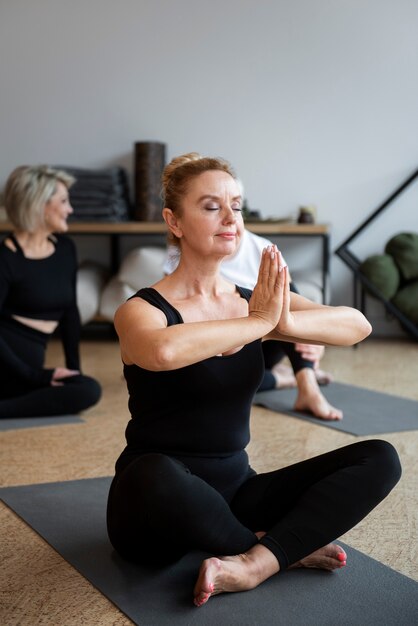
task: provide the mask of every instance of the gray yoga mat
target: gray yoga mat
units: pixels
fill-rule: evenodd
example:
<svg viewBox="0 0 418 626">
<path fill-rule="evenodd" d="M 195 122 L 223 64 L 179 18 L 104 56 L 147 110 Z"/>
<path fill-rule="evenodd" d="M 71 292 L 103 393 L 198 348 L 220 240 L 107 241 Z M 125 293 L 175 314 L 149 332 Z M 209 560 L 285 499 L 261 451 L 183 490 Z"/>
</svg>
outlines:
<svg viewBox="0 0 418 626">
<path fill-rule="evenodd" d="M 29 428 L 66 424 L 83 423 L 83 420 L 77 415 L 66 415 L 62 416 L 35 417 L 23 418 L 0 418 L 0 431 Z"/>
<path fill-rule="evenodd" d="M 215 625 L 242 626 L 357 626 L 362 623 L 371 626 L 410 626 L 417 623 L 418 609 L 418 583 L 342 543 L 348 554 L 347 568 L 331 573 L 318 570 L 293 570 L 273 577 L 255 589 L 243 593 L 223 594 L 212 597 L 204 607 L 196 608 L 192 602 L 192 592 L 203 553 L 191 553 L 172 566 L 162 569 L 150 569 L 125 562 L 113 551 L 107 537 L 105 520 L 107 495 L 111 479 L 109 477 L 5 488 L 0 489 L 0 497 L 71 564 L 135 623 L 144 626 L 211 626 Z"/>
<path fill-rule="evenodd" d="M 406 431 L 418 429 L 418 401 L 412 400 L 397 396 L 370 390 L 357 386 L 333 382 L 321 389 L 330 404 L 342 410 L 344 414 L 343 420 L 325 420 L 314 417 L 312 414 L 299 412 L 293 410 L 297 392 L 296 389 L 288 389 L 263 391 L 256 394 L 253 403 L 275 411 L 317 424 L 359 436 Z"/>
</svg>

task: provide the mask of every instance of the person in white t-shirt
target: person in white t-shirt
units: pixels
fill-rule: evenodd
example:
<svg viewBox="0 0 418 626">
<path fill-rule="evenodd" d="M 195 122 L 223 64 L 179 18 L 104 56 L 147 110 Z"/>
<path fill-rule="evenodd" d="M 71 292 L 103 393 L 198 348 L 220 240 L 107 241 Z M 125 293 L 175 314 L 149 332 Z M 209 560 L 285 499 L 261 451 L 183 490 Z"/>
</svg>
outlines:
<svg viewBox="0 0 418 626">
<path fill-rule="evenodd" d="M 265 374 L 258 391 L 274 389 L 297 387 L 298 393 L 294 408 L 301 411 L 308 411 L 320 419 L 340 420 L 343 416 L 342 411 L 330 405 L 319 386 L 327 384 L 333 380 L 333 376 L 319 368 L 319 364 L 324 352 L 324 346 L 276 341 L 263 341 L 263 349 L 265 364 Z M 270 241 L 245 229 L 237 252 L 223 261 L 221 267 L 221 274 L 230 281 L 240 286 L 252 289 L 256 284 L 262 251 L 265 247 L 271 245 Z M 164 264 L 164 274 L 171 274 L 176 268 L 179 262 L 180 250 L 176 245 L 168 245 L 167 254 Z M 281 361 L 287 356 L 293 368 L 284 365 Z M 290 287 L 292 291 L 299 293 L 292 281 Z"/>
</svg>

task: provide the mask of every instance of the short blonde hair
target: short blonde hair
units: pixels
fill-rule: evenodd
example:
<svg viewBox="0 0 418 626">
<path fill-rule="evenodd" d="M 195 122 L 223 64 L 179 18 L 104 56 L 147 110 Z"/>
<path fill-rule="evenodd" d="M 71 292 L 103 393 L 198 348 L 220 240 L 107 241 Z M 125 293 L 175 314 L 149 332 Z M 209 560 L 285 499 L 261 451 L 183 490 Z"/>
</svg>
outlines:
<svg viewBox="0 0 418 626">
<path fill-rule="evenodd" d="M 75 178 L 63 170 L 56 170 L 44 165 L 39 166 L 19 166 L 10 174 L 4 189 L 4 205 L 9 219 L 16 229 L 25 231 L 32 232 L 42 224 L 44 219 L 44 207 L 55 193 L 59 182 L 65 185 L 68 190 L 75 181 Z"/>
<path fill-rule="evenodd" d="M 163 206 L 171 209 L 174 214 L 181 215 L 183 197 L 187 193 L 190 180 L 207 171 L 222 171 L 228 173 L 234 180 L 238 180 L 231 165 L 224 159 L 217 157 L 204 157 L 194 151 L 174 158 L 164 169 L 162 177 L 162 190 L 161 194 L 163 202 Z M 168 235 L 169 243 L 179 245 L 179 240 L 173 233 L 169 232 Z"/>
</svg>

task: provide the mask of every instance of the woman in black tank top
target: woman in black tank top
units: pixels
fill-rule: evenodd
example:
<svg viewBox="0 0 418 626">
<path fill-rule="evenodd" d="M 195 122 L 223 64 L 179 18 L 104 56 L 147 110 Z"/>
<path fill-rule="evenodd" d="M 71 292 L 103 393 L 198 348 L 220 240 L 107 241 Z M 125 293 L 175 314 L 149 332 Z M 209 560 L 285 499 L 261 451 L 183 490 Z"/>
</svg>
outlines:
<svg viewBox="0 0 418 626">
<path fill-rule="evenodd" d="M 245 449 L 250 439 L 249 422 L 252 398 L 263 376 L 262 339 L 352 345 L 370 334 L 370 325 L 361 313 L 347 307 L 332 308 L 314 304 L 289 291 L 289 279 L 279 251 L 273 245 L 263 252 L 258 281 L 252 293 L 223 279 L 218 272 L 221 260 L 235 251 L 243 229 L 240 187 L 229 164 L 220 159 L 204 158 L 194 153 L 174 159 L 163 172 L 164 217 L 171 239 L 181 247 L 181 259 L 178 268 L 149 289 L 142 289 L 118 310 L 115 319 L 129 395 L 130 420 L 126 430 L 127 445 L 117 461 L 116 472 L 109 494 L 107 518 L 109 537 L 115 549 L 127 560 L 162 565 L 175 561 L 191 550 L 203 550 L 213 555 L 203 561 L 194 588 L 194 603 L 200 607 L 215 593 L 249 590 L 273 575 L 290 567 L 315 567 L 331 570 L 346 566 L 345 551 L 332 541 L 355 525 L 389 493 L 399 479 L 401 470 L 397 453 L 390 444 L 380 440 L 361 442 L 270 473 L 257 475 L 251 467 Z"/>
</svg>

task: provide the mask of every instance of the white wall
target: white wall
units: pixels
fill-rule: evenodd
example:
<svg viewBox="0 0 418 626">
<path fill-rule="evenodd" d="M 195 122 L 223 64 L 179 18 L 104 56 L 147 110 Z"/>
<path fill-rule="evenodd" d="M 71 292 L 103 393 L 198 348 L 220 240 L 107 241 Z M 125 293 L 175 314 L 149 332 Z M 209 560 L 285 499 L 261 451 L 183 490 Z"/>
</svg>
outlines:
<svg viewBox="0 0 418 626">
<path fill-rule="evenodd" d="M 244 182 L 250 207 L 260 209 L 264 217 L 296 216 L 298 205 L 311 202 L 318 206 L 318 221 L 332 223 L 332 248 L 336 248 L 418 164 L 417 120 L 418 102 L 418 1 L 412 0 L 91 0 L 1 0 L 0 9 L 0 188 L 11 170 L 18 164 L 44 162 L 93 167 L 121 164 L 132 170 L 133 142 L 158 139 L 168 145 L 168 158 L 189 150 L 229 158 Z M 409 211 L 388 210 L 384 232 L 369 229 L 364 249 L 370 254 L 382 251 L 383 242 L 399 230 L 418 230 L 418 188 Z M 336 256 L 332 260 L 333 302 L 351 304 L 351 274 Z"/>
</svg>

